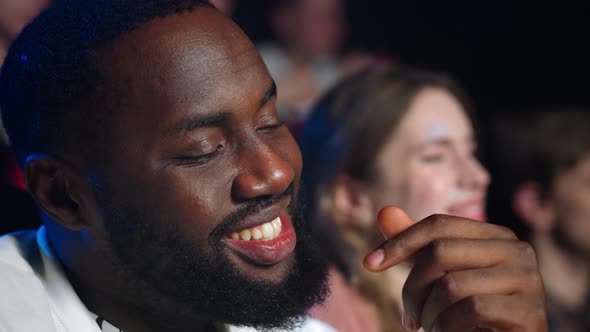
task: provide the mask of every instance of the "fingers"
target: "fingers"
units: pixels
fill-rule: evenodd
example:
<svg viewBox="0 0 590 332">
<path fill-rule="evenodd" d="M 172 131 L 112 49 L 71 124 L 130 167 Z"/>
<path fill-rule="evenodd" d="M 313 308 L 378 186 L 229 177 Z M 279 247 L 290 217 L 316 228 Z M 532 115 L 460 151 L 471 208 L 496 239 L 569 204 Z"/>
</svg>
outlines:
<svg viewBox="0 0 590 332">
<path fill-rule="evenodd" d="M 435 321 L 431 329 L 424 331 L 437 332 L 474 331 L 487 329 L 501 331 L 535 331 L 543 332 L 547 331 L 544 302 L 536 298 L 524 297 L 520 297 L 516 295 L 480 295 L 469 297 L 456 303 L 441 313 Z"/>
<path fill-rule="evenodd" d="M 405 211 L 400 208 L 392 206 L 386 206 L 379 211 L 377 218 L 378 222 L 378 226 L 385 239 L 388 239 L 397 235 L 413 225 L 414 221 L 409 217 Z M 365 265 L 376 266 L 382 263 L 386 253 L 380 247 L 374 252 L 365 258 Z"/>
<path fill-rule="evenodd" d="M 546 331 L 547 327 L 544 307 L 543 286 L 538 270 L 535 254 L 531 246 L 521 241 L 507 228 L 452 216 L 434 215 L 404 229 L 405 221 L 410 220 L 406 215 L 394 208 L 389 208 L 380 215 L 379 223 L 384 236 L 391 237 L 365 259 L 365 266 L 372 271 L 381 271 L 410 258 L 415 264 L 404 286 L 403 297 L 405 310 L 404 325 L 416 328 L 424 326 L 426 330 L 457 331 L 480 329 L 501 329 L 507 331 Z"/>
<path fill-rule="evenodd" d="M 475 221 L 463 218 L 443 215 L 433 215 L 416 224 L 400 234 L 386 242 L 384 246 L 388 259 L 395 263 L 412 255 L 434 241 L 440 239 L 452 239 L 456 238 L 467 239 L 498 239 L 515 240 L 516 236 L 508 229 L 494 225 Z M 384 265 L 389 265 L 387 260 Z"/>
<path fill-rule="evenodd" d="M 401 262 L 411 256 L 424 247 L 435 240 L 449 238 L 478 239 L 502 239 L 515 240 L 516 237 L 513 232 L 504 227 L 471 220 L 463 218 L 443 215 L 433 215 L 411 226 L 401 233 L 394 236 L 388 240 L 372 253 L 365 258 L 365 267 L 373 271 L 382 271 Z"/>
<path fill-rule="evenodd" d="M 400 233 L 414 224 L 414 221 L 409 217 L 405 211 L 400 208 L 392 206 L 386 206 L 380 210 L 377 217 L 378 223 L 379 228 L 385 239 L 388 239 Z"/>
<path fill-rule="evenodd" d="M 530 293 L 534 296 L 534 290 L 538 289 L 543 287 L 541 277 L 537 270 L 532 268 L 512 267 L 494 267 L 485 269 L 478 269 L 450 272 L 434 282 L 434 285 L 428 295 L 423 307 L 419 322 L 425 331 L 429 331 L 433 326 L 440 314 L 456 303 L 472 296 L 487 295 L 508 295 Z"/>
<path fill-rule="evenodd" d="M 534 252 L 528 243 L 510 240 L 438 239 L 429 244 L 416 255 L 416 263 L 403 288 L 403 300 L 406 313 L 413 321 L 422 323 L 421 317 L 429 317 L 433 319 L 447 306 L 465 297 L 473 295 L 486 294 L 493 290 L 506 290 L 508 294 L 526 289 L 535 285 L 522 283 L 516 284 L 510 282 L 511 280 L 525 277 L 513 274 L 504 275 L 509 269 L 530 270 L 537 273 L 537 267 Z M 436 298 L 437 286 L 447 290 L 452 297 L 446 297 L 445 292 L 439 293 L 443 299 Z M 467 284 L 454 284 L 456 275 L 466 277 Z M 437 300 L 436 305 L 431 304 L 427 313 L 425 304 L 428 298 L 434 294 L 432 301 Z M 491 267 L 499 266 L 503 267 L 495 270 L 496 274 L 488 273 Z M 464 271 L 464 274 L 451 273 L 455 271 Z"/>
</svg>

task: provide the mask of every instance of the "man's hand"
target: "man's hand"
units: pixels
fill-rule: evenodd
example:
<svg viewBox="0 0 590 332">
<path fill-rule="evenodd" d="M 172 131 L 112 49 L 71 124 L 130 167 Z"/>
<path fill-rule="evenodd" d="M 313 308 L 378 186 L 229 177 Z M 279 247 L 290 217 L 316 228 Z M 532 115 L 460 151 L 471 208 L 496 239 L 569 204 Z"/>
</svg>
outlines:
<svg viewBox="0 0 590 332">
<path fill-rule="evenodd" d="M 543 283 L 538 270 L 534 249 L 527 243 L 519 241 L 509 229 L 499 226 L 452 216 L 433 215 L 415 224 L 400 208 L 386 207 L 380 211 L 378 218 L 380 229 L 387 240 L 377 249 L 365 258 L 365 267 L 372 271 L 382 271 L 403 261 L 410 260 L 415 264 L 403 288 L 404 316 L 404 326 L 410 330 L 415 330 L 422 326 L 425 331 L 477 331 L 482 330 L 547 332 Z"/>
</svg>

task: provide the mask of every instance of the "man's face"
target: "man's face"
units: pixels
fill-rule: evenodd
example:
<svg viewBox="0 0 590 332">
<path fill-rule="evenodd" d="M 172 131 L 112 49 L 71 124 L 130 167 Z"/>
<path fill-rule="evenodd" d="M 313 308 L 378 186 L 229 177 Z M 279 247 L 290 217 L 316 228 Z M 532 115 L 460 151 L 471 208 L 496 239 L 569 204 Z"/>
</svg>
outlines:
<svg viewBox="0 0 590 332">
<path fill-rule="evenodd" d="M 311 253 L 301 226 L 290 217 L 299 185 L 301 154 L 293 138 L 277 117 L 273 82 L 253 45 L 231 21 L 212 9 L 204 7 L 188 13 L 155 19 L 138 29 L 119 38 L 107 48 L 97 50 L 97 57 L 103 76 L 102 88 L 106 112 L 112 120 L 107 120 L 102 154 L 104 161 L 91 172 L 96 195 L 96 214 L 89 216 L 96 226 L 91 232 L 99 250 L 128 283 L 140 306 L 240 324 L 278 325 L 285 317 L 303 313 L 321 294 L 324 265 Z"/>
</svg>

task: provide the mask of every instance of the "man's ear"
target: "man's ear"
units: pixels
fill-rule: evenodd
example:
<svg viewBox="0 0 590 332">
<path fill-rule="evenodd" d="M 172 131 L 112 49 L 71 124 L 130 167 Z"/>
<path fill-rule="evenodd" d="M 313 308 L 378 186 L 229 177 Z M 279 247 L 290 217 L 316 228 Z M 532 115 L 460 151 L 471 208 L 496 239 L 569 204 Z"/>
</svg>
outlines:
<svg viewBox="0 0 590 332">
<path fill-rule="evenodd" d="M 526 223 L 529 228 L 535 231 L 546 232 L 551 230 L 555 224 L 555 219 L 554 204 L 550 199 L 545 197 L 541 185 L 535 182 L 526 182 L 518 186 L 513 195 L 512 200 L 513 209 L 517 215 Z"/>
<path fill-rule="evenodd" d="M 28 188 L 40 206 L 49 217 L 55 222 L 70 230 L 75 231 L 81 230 L 85 228 L 84 217 L 82 219 L 80 205 L 81 201 L 79 176 L 68 166 L 48 155 L 36 155 L 28 158 L 25 167 L 25 181 Z"/>
<path fill-rule="evenodd" d="M 353 226 L 364 228 L 372 225 L 375 218 L 373 208 L 370 197 L 362 183 L 346 174 L 341 174 L 336 177 L 332 188 L 333 196 L 333 207 L 338 219 Z"/>
</svg>

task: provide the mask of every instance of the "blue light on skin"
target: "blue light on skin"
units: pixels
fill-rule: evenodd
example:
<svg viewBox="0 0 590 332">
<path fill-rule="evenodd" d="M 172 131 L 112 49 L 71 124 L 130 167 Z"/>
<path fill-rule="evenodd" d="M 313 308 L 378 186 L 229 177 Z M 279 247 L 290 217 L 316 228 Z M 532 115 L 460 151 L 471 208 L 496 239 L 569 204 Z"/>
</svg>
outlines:
<svg viewBox="0 0 590 332">
<path fill-rule="evenodd" d="M 45 153 L 33 153 L 27 157 L 24 164 L 24 168 L 31 162 L 38 159 L 47 158 L 51 158 L 53 157 L 49 154 Z"/>
</svg>

